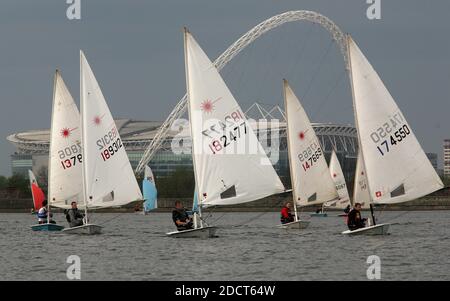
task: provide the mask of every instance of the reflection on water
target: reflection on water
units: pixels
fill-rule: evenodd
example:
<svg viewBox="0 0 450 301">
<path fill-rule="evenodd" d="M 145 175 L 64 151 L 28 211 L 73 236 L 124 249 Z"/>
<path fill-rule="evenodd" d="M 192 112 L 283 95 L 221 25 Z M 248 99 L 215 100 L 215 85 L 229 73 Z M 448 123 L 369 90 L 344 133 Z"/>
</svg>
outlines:
<svg viewBox="0 0 450 301">
<path fill-rule="evenodd" d="M 381 277 L 386 280 L 450 280 L 450 261 L 448 257 L 450 230 L 448 226 L 450 211 L 427 211 L 402 214 L 398 212 L 383 212 L 380 219 L 384 222 L 396 222 L 391 228 L 391 235 L 375 237 L 346 237 L 339 233 L 346 229 L 342 217 L 314 218 L 308 230 L 286 232 L 275 227 L 279 217 L 279 213 L 218 213 L 211 216 L 210 220 L 218 219 L 215 225 L 219 225 L 218 238 L 204 240 L 167 238 L 164 233 L 174 230 L 170 213 L 156 213 L 145 216 L 134 214 L 93 214 L 92 219 L 99 224 L 106 220 L 104 234 L 96 236 L 82 236 L 53 233 L 32 232 L 28 225 L 34 224 L 36 217 L 28 214 L 0 214 L 0 247 L 1 253 L 0 280 L 66 280 L 67 259 L 68 255 L 78 255 L 81 259 L 81 276 L 83 280 L 366 280 L 367 256 L 378 255 L 381 259 Z M 56 215 L 58 222 L 65 223 L 64 215 Z"/>
</svg>

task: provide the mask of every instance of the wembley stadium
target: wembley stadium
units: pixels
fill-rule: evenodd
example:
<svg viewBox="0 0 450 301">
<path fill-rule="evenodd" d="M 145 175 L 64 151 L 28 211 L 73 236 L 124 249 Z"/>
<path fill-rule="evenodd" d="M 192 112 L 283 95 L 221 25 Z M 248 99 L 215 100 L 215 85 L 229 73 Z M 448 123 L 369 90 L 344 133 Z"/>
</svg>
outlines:
<svg viewBox="0 0 450 301">
<path fill-rule="evenodd" d="M 257 126 L 256 132 L 263 146 L 271 159 L 276 170 L 283 182 L 289 182 L 289 172 L 288 157 L 286 145 L 286 124 L 284 120 L 284 112 L 277 106 L 272 110 L 262 112 L 257 104 L 245 112 L 248 118 L 255 120 L 268 120 L 265 127 Z M 183 119 L 173 124 L 168 134 L 160 147 L 149 163 L 156 177 L 168 176 L 179 168 L 192 169 L 192 163 L 190 148 L 189 126 L 187 120 Z M 312 123 L 328 161 L 333 148 L 337 154 L 349 185 L 355 169 L 358 143 L 355 126 L 326 123 Z M 48 154 L 50 134 L 48 130 L 33 130 L 10 135 L 6 138 L 17 148 L 15 153 L 11 155 L 12 173 L 26 174 L 29 169 L 37 173 L 48 166 Z M 152 121 L 141 121 L 130 119 L 117 119 L 116 124 L 126 149 L 133 168 L 137 166 L 150 143 L 161 126 L 162 122 Z M 277 156 L 269 155 L 276 148 Z M 278 135 L 274 146 L 274 131 Z M 279 114 L 278 118 L 272 115 L 276 110 Z M 250 114 L 252 108 L 257 114 Z"/>
</svg>

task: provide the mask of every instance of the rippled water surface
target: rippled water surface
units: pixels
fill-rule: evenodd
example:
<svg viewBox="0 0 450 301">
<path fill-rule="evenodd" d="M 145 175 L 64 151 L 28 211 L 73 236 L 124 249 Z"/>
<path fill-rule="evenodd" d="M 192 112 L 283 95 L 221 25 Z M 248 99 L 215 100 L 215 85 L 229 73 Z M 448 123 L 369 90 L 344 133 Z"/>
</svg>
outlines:
<svg viewBox="0 0 450 301">
<path fill-rule="evenodd" d="M 391 227 L 391 235 L 374 237 L 347 237 L 340 234 L 345 228 L 342 217 L 312 218 L 310 227 L 306 230 L 289 231 L 276 229 L 279 213 L 215 213 L 208 220 L 221 227 L 216 234 L 220 237 L 205 240 L 167 238 L 164 233 L 175 230 L 169 213 L 154 213 L 146 216 L 134 214 L 93 214 L 92 221 L 104 225 L 104 233 L 96 236 L 82 236 L 57 233 L 32 232 L 29 226 L 35 223 L 35 216 L 27 214 L 0 214 L 0 280 L 66 280 L 67 260 L 68 255 L 78 255 L 81 259 L 81 276 L 83 280 L 366 280 L 367 261 L 369 255 L 378 255 L 381 260 L 381 278 L 387 280 L 450 280 L 450 211 L 426 211 L 422 212 L 381 212 L 380 221 L 396 223 Z M 63 224 L 65 219 L 62 215 L 56 214 L 56 220 Z"/>
</svg>

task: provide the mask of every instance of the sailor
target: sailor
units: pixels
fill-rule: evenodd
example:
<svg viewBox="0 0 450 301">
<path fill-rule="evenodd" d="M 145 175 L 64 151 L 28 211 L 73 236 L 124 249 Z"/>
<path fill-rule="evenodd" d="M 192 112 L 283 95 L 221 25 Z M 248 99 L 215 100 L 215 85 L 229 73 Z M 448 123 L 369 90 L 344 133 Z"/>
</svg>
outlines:
<svg viewBox="0 0 450 301">
<path fill-rule="evenodd" d="M 47 222 L 48 215 L 47 204 L 48 204 L 46 199 L 42 202 L 42 206 L 39 210 L 37 215 L 38 217 L 38 223 L 41 224 L 46 224 Z M 53 215 L 54 214 L 50 213 L 49 223 L 56 224 L 56 222 L 52 220 Z"/>
<path fill-rule="evenodd" d="M 281 223 L 284 224 L 292 222 L 295 220 L 294 215 L 291 214 L 291 208 L 292 206 L 290 202 L 286 202 L 284 206 L 281 211 Z"/>
<path fill-rule="evenodd" d="M 84 215 L 78 210 L 77 206 L 77 202 L 73 201 L 71 204 L 71 209 L 70 209 L 64 212 L 66 213 L 66 218 L 70 226 L 71 227 L 75 227 L 80 226 L 84 224 L 83 219 L 84 219 Z"/>
<path fill-rule="evenodd" d="M 172 219 L 176 226 L 178 231 L 193 229 L 193 224 L 191 219 L 180 201 L 176 201 L 175 204 L 175 208 L 172 212 Z"/>
<path fill-rule="evenodd" d="M 348 205 L 347 206 L 344 210 L 344 213 L 347 214 L 350 212 L 351 208 L 350 204 Z"/>
<path fill-rule="evenodd" d="M 365 226 L 365 223 L 366 219 L 361 217 L 361 212 L 360 214 L 361 206 L 362 208 L 361 203 L 355 203 L 354 207 L 348 214 L 347 221 L 347 225 L 348 227 L 351 231 L 366 227 Z"/>
</svg>

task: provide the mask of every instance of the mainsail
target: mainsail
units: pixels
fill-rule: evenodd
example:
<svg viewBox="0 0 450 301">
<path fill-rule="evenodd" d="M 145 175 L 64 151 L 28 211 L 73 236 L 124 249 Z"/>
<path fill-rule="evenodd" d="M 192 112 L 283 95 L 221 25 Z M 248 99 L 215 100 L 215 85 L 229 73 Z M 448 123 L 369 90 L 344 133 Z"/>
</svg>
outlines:
<svg viewBox="0 0 450 301">
<path fill-rule="evenodd" d="M 374 203 L 398 203 L 416 199 L 440 189 L 443 187 L 443 183 L 435 171 L 416 138 L 410 126 L 387 89 L 376 72 L 367 60 L 354 41 L 348 36 L 348 45 L 356 125 L 358 132 L 363 159 L 369 185 L 370 196 Z"/>
<path fill-rule="evenodd" d="M 337 199 L 338 195 L 327 165 L 322 148 L 307 115 L 299 101 L 286 80 L 284 80 L 284 95 L 287 125 L 289 159 L 291 171 L 291 179 L 294 198 L 299 206 L 304 206 L 316 204 L 320 204 Z"/>
<path fill-rule="evenodd" d="M 227 205 L 248 202 L 266 197 L 270 195 L 283 192 L 285 189 L 239 105 L 231 93 L 214 65 L 200 47 L 190 33 L 186 29 L 185 34 L 185 50 L 186 76 L 189 104 L 189 112 L 193 145 L 193 160 L 200 205 Z"/>
<path fill-rule="evenodd" d="M 144 201 L 143 205 L 144 209 L 144 212 L 148 212 L 152 210 L 157 208 L 157 191 L 155 183 L 155 181 L 151 168 L 148 166 L 145 167 L 145 172 L 143 182 L 143 193 Z"/>
<path fill-rule="evenodd" d="M 362 156 L 361 151 L 359 151 L 356 167 L 354 182 L 353 200 L 353 204 L 360 203 L 364 209 L 369 209 L 371 201 L 370 196 L 367 179 Z"/>
<path fill-rule="evenodd" d="M 347 187 L 345 178 L 340 164 L 337 155 L 333 149 L 329 165 L 330 174 L 332 178 L 336 188 L 339 198 L 337 201 L 331 202 L 326 204 L 326 206 L 343 209 L 350 205 L 350 199 Z"/>
<path fill-rule="evenodd" d="M 80 52 L 81 90 L 80 94 L 81 100 L 81 116 L 83 159 L 83 180 L 84 194 L 89 207 L 103 207 L 120 206 L 138 200 L 142 200 L 142 196 L 118 130 L 95 77 L 83 53 L 84 52 Z"/>
<path fill-rule="evenodd" d="M 78 201 L 83 199 L 82 192 L 82 159 L 83 161 L 81 142 L 80 115 L 77 107 L 58 70 L 55 74 L 50 139 L 49 164 L 48 185 L 49 201 L 51 206 L 65 208 L 69 208 L 72 201 Z"/>
<path fill-rule="evenodd" d="M 41 188 L 39 187 L 38 183 L 34 174 L 31 170 L 28 171 L 30 184 L 31 189 L 33 202 L 34 206 L 34 210 L 38 210 L 42 208 L 43 204 L 43 202 L 45 199 L 45 195 Z"/>
</svg>

